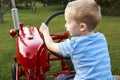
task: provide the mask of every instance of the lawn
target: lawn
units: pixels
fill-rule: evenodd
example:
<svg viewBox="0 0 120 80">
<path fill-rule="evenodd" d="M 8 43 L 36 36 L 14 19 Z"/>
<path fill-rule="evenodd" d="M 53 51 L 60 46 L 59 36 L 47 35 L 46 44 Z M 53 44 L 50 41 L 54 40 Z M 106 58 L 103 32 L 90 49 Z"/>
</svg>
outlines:
<svg viewBox="0 0 120 80">
<path fill-rule="evenodd" d="M 12 58 L 15 54 L 16 53 L 15 44 L 15 39 L 14 39 L 9 35 L 9 31 L 12 27 L 13 29 L 13 24 L 12 20 L 11 11 L 8 11 L 4 17 L 5 22 L 2 24 L 0 24 L 0 80 L 12 80 L 11 73 L 11 66 L 14 62 Z M 110 55 L 111 59 L 112 71 L 114 75 L 120 75 L 120 56 L 120 23 L 120 17 L 117 17 L 103 16 L 102 19 L 97 28 L 95 31 L 98 31 L 104 33 L 107 39 L 109 48 Z M 37 12 L 34 14 L 32 13 L 30 9 L 26 10 L 19 10 L 19 17 L 20 21 L 24 22 L 24 25 L 30 25 L 38 27 L 40 26 L 41 22 L 44 22 L 47 18 L 50 15 L 54 12 L 61 10 L 65 7 L 64 6 L 56 5 L 55 6 L 51 6 L 43 7 L 41 6 L 37 7 Z M 65 21 L 64 20 L 63 15 L 56 17 L 49 25 L 51 34 L 52 33 L 61 33 L 65 31 L 64 25 Z M 59 69 L 59 67 L 56 67 L 54 64 L 54 67 Z M 59 64 L 57 63 L 53 63 L 57 65 Z M 54 71 L 53 69 L 52 71 Z"/>
</svg>

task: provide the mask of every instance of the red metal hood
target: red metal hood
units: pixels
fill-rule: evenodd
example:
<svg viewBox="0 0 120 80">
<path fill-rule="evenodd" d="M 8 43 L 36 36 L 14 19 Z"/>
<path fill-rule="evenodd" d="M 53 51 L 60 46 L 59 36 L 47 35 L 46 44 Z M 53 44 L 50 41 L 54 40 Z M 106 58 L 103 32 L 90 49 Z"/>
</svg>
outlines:
<svg viewBox="0 0 120 80">
<path fill-rule="evenodd" d="M 23 27 L 23 29 L 19 31 L 19 37 L 16 39 L 18 39 L 17 42 L 17 48 L 18 62 L 23 66 L 29 68 L 33 68 L 34 67 L 36 63 L 35 64 L 36 60 L 36 57 L 35 56 L 39 54 L 38 51 L 41 46 L 42 46 L 43 42 L 43 41 L 37 28 L 36 27 L 28 26 L 27 27 Z"/>
</svg>

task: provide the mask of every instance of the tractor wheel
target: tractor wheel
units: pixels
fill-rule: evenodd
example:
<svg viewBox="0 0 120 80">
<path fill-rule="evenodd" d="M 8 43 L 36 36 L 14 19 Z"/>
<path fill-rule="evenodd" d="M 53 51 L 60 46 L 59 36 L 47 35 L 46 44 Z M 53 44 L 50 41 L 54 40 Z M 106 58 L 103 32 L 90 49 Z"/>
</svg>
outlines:
<svg viewBox="0 0 120 80">
<path fill-rule="evenodd" d="M 14 64 L 12 64 L 12 80 L 16 80 L 16 65 Z"/>
</svg>

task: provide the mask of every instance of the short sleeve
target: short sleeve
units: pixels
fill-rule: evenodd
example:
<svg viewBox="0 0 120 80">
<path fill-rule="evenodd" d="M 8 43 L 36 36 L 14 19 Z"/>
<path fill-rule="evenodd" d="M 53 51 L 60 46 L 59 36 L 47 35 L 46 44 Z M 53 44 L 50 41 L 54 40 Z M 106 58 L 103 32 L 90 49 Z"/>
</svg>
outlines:
<svg viewBox="0 0 120 80">
<path fill-rule="evenodd" d="M 66 56 L 70 56 L 73 50 L 72 45 L 72 41 L 69 39 L 65 40 L 65 41 L 60 43 L 59 46 L 60 51 L 61 51 L 63 56 L 66 57 Z"/>
</svg>

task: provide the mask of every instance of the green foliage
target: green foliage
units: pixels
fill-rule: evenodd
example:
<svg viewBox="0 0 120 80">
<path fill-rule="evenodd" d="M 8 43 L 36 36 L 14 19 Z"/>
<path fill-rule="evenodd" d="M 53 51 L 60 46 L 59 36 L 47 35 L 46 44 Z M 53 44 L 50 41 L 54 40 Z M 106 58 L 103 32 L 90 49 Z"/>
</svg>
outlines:
<svg viewBox="0 0 120 80">
<path fill-rule="evenodd" d="M 58 4 L 62 4 L 66 5 L 69 1 L 74 1 L 72 0 L 40 0 L 41 3 L 49 5 Z"/>
<path fill-rule="evenodd" d="M 119 8 L 120 10 L 120 6 L 119 3 L 120 5 L 120 0 L 96 0 L 98 4 L 102 7 L 102 13 L 105 15 L 116 16 L 120 16 L 120 11 Z"/>
<path fill-rule="evenodd" d="M 22 3 L 27 2 L 29 3 L 36 0 L 16 0 L 17 3 Z"/>
<path fill-rule="evenodd" d="M 4 21 L 3 17 L 5 13 L 6 13 L 9 8 L 10 4 L 10 1 L 8 0 L 0 0 L 0 23 L 3 23 Z"/>
<path fill-rule="evenodd" d="M 104 15 L 111 16 L 120 16 L 120 12 L 119 8 L 114 8 L 116 9 L 111 10 L 105 7 L 101 7 L 102 11 L 103 16 Z"/>
<path fill-rule="evenodd" d="M 116 2 L 117 4 L 120 0 L 96 0 L 98 4 L 100 4 L 102 6 L 111 7 L 116 5 Z"/>
</svg>

